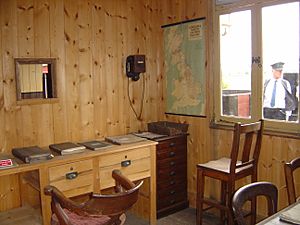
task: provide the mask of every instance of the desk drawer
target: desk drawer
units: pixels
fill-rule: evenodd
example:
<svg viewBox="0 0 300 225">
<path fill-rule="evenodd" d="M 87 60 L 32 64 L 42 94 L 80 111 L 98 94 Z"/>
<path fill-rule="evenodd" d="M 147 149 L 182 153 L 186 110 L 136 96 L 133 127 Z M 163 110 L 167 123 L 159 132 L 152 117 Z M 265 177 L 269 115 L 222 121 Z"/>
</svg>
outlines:
<svg viewBox="0 0 300 225">
<path fill-rule="evenodd" d="M 171 206 L 180 202 L 186 201 L 187 199 L 186 193 L 179 193 L 181 194 L 173 195 L 169 195 L 163 198 L 157 200 L 157 209 L 159 210 L 163 208 Z"/>
<path fill-rule="evenodd" d="M 186 153 L 186 147 L 184 146 L 178 146 L 177 148 L 173 147 L 157 150 L 157 161 L 163 160 L 168 158 L 185 157 Z"/>
<path fill-rule="evenodd" d="M 85 160 L 66 164 L 52 167 L 49 168 L 49 175 L 50 185 L 56 186 L 60 190 L 69 197 L 91 192 L 93 191 L 93 166 L 91 158 L 90 160 Z"/>
<path fill-rule="evenodd" d="M 178 148 L 180 146 L 186 146 L 186 136 L 180 136 L 182 137 L 177 137 L 162 141 L 159 142 L 159 145 L 157 145 L 157 150 L 172 148 Z"/>
<path fill-rule="evenodd" d="M 171 186 L 167 187 L 169 188 L 162 189 L 157 192 L 157 200 L 159 203 L 160 199 L 162 199 L 168 196 L 176 196 L 184 194 L 187 196 L 187 187 L 186 183 L 182 183 L 177 185 Z"/>
<path fill-rule="evenodd" d="M 116 185 L 112 177 L 112 172 L 114 169 L 118 169 L 126 176 L 131 180 L 139 180 L 150 176 L 150 168 L 151 164 L 150 155 L 150 148 L 140 148 L 142 149 L 137 149 L 120 152 L 99 157 L 99 161 L 100 169 L 99 167 L 100 181 L 100 189 L 104 189 Z"/>
</svg>

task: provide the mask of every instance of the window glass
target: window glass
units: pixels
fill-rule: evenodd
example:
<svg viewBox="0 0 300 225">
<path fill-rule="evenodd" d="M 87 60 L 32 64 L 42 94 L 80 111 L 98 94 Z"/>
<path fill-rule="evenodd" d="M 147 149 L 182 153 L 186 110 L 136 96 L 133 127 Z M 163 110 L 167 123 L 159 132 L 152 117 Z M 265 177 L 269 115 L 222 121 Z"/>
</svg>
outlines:
<svg viewBox="0 0 300 225">
<path fill-rule="evenodd" d="M 250 118 L 251 98 L 251 13 L 249 9 L 245 11 L 236 12 L 228 14 L 220 15 L 219 19 L 220 23 L 220 64 L 222 99 L 222 114 L 226 116 L 235 116 L 247 118 Z"/>
<path fill-rule="evenodd" d="M 299 77 L 299 1 L 291 3 L 265 7 L 262 8 L 262 39 L 263 61 L 263 117 L 266 119 L 280 120 L 294 122 L 298 122 Z"/>
</svg>

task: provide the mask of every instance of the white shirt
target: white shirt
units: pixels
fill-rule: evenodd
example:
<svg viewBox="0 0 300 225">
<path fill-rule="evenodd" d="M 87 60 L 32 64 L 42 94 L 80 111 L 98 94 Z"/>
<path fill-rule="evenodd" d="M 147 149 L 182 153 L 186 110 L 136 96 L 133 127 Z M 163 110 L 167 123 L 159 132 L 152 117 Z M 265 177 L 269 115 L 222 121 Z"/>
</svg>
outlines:
<svg viewBox="0 0 300 225">
<path fill-rule="evenodd" d="M 276 79 L 272 78 L 271 78 L 267 85 L 265 90 L 264 93 L 264 102 L 263 107 L 269 108 L 275 108 L 285 109 L 285 94 L 286 96 L 284 85 L 283 87 L 282 82 L 286 82 L 288 91 L 291 93 L 291 87 L 289 81 L 286 80 L 282 81 L 284 79 L 280 78 L 278 80 L 277 78 L 276 86 L 275 105 L 272 107 L 271 105 L 272 91 L 273 93 L 274 84 L 276 80 Z M 291 115 L 291 111 L 286 111 L 287 116 L 288 115 Z"/>
</svg>

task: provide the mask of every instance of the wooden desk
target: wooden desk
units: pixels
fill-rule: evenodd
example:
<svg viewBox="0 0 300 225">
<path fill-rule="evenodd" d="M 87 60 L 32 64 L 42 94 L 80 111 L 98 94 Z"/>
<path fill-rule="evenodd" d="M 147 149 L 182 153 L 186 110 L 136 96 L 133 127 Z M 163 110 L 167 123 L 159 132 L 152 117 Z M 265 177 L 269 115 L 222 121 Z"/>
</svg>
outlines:
<svg viewBox="0 0 300 225">
<path fill-rule="evenodd" d="M 130 179 L 134 181 L 146 178 L 150 179 L 149 188 L 149 219 L 151 225 L 156 225 L 156 142 L 150 141 L 144 141 L 138 143 L 126 145 L 115 145 L 110 148 L 98 151 L 93 151 L 87 150 L 83 153 L 64 156 L 57 156 L 50 160 L 45 162 L 32 164 L 21 164 L 17 167 L 3 170 L 0 170 L 0 176 L 5 176 L 15 174 L 20 174 L 25 172 L 36 179 L 28 179 L 29 183 L 36 189 L 39 190 L 41 210 L 42 211 L 43 225 L 50 225 L 51 212 L 50 197 L 45 195 L 43 191 L 44 187 L 49 184 L 56 186 L 61 190 L 69 197 L 95 192 L 114 186 L 114 182 L 111 176 L 112 169 L 118 169 Z M 66 173 L 77 173 L 77 177 L 73 179 L 66 179 Z M 121 162 L 126 160 L 130 161 L 130 165 L 126 167 L 121 167 Z"/>
<path fill-rule="evenodd" d="M 297 207 L 300 203 L 300 201 L 297 202 L 279 211 L 275 214 L 273 214 L 273 215 L 258 223 L 257 225 L 287 225 L 292 223 L 286 223 L 288 222 L 281 221 L 279 217 L 281 213 L 290 209 L 297 205 Z"/>
</svg>

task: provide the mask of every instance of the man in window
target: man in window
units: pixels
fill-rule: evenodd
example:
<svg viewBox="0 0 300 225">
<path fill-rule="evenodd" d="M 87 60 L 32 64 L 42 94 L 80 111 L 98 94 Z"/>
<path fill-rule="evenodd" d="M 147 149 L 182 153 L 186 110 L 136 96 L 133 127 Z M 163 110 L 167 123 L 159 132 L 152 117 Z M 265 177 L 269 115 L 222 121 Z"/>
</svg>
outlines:
<svg viewBox="0 0 300 225">
<path fill-rule="evenodd" d="M 284 120 L 288 121 L 289 116 L 290 116 L 293 109 L 294 109 L 295 105 L 291 92 L 291 87 L 289 81 L 282 78 L 282 73 L 284 62 L 278 62 L 271 65 L 272 69 L 273 77 L 265 81 L 264 88 L 264 97 L 263 110 L 264 118 L 279 120 Z"/>
</svg>

